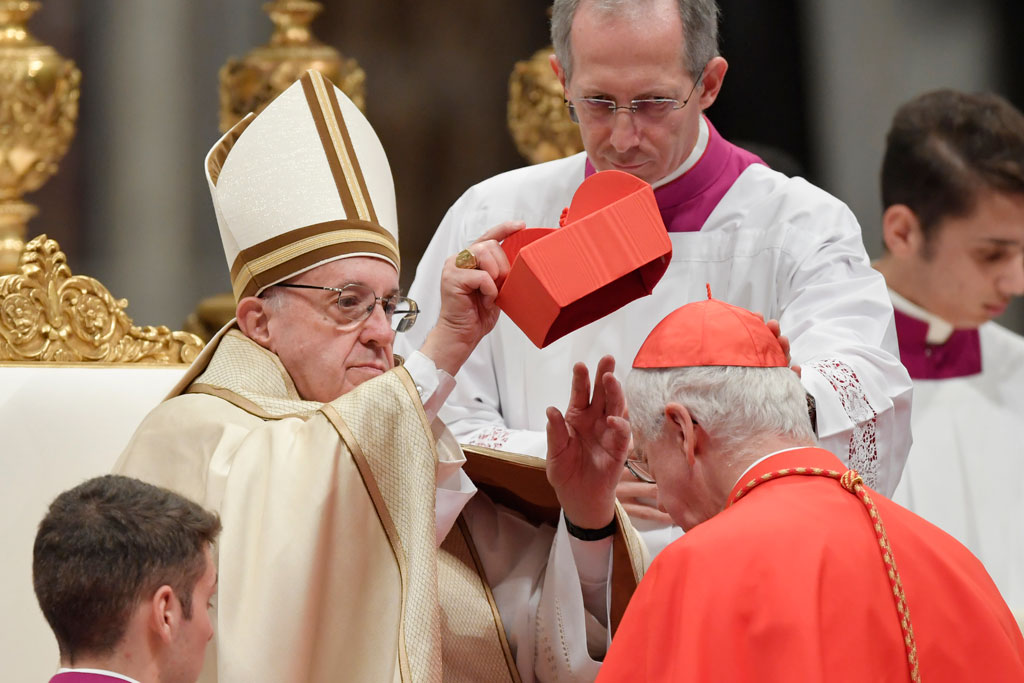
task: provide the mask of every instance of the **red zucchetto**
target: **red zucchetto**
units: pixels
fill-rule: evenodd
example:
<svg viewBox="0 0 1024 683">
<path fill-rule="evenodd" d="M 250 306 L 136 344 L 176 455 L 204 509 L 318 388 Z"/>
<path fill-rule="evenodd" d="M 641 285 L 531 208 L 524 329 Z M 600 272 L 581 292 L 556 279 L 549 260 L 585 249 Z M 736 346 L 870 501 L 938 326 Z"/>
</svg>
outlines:
<svg viewBox="0 0 1024 683">
<path fill-rule="evenodd" d="M 658 324 L 643 343 L 633 363 L 633 368 L 663 368 L 709 366 L 775 367 L 786 367 L 788 363 L 777 338 L 766 325 L 762 317 L 742 308 L 712 298 L 708 287 L 708 300 L 687 304 L 671 313 Z"/>
</svg>

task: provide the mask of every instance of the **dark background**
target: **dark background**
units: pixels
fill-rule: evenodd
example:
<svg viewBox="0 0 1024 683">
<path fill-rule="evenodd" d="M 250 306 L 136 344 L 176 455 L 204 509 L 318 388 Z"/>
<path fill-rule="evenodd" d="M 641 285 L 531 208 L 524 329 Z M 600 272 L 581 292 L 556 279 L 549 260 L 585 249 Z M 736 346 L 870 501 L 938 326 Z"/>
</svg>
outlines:
<svg viewBox="0 0 1024 683">
<path fill-rule="evenodd" d="M 128 309 L 138 322 L 178 325 L 201 297 L 229 290 L 226 268 L 202 170 L 203 156 L 217 138 L 217 68 L 269 39 L 271 25 L 256 3 L 245 0 L 47 0 L 29 25 L 34 34 L 77 63 L 83 74 L 78 133 L 56 177 L 27 199 L 41 207 L 40 215 L 30 223 L 30 236 L 44 232 L 60 240 L 74 272 L 93 275 L 134 303 Z M 329 1 L 313 26 L 317 37 L 358 61 L 367 74 L 367 115 L 389 153 L 397 191 L 405 287 L 411 281 L 418 258 L 448 207 L 471 184 L 525 163 L 515 149 L 505 123 L 508 80 L 513 64 L 548 44 L 547 0 L 440 1 L 424 3 L 395 0 Z M 829 170 L 813 102 L 819 63 L 809 3 L 827 0 L 722 0 L 721 50 L 730 63 L 725 88 L 708 114 L 725 137 L 763 152 L 767 145 L 787 156 L 786 164 L 851 203 L 864 227 L 869 253 L 879 253 L 872 206 L 858 208 Z M 988 0 L 992 31 L 978 39 L 992 42 L 997 65 L 988 82 L 1018 105 L 1024 104 L 1024 51 L 1019 50 L 1019 27 L 1024 26 L 1024 4 L 1018 0 Z M 863 82 L 847 85 L 870 107 L 875 84 L 887 74 L 865 73 Z M 955 18 L 956 2 L 933 0 Z M 1016 327 L 1016 311 L 1003 320 Z M 951 86 L 972 89 L 972 84 L 952 82 Z M 900 101 L 917 93 L 908 89 Z"/>
</svg>

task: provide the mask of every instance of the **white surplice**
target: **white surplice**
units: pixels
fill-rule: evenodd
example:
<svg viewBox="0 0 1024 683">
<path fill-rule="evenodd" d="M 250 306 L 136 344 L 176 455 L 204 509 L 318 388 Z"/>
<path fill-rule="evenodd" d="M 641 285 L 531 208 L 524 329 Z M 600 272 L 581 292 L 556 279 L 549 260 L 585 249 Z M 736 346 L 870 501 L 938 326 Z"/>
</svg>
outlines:
<svg viewBox="0 0 1024 683">
<path fill-rule="evenodd" d="M 792 363 L 802 365 L 802 383 L 816 401 L 819 443 L 859 471 L 875 490 L 891 495 L 899 479 L 910 444 L 909 415 L 912 383 L 898 360 L 892 309 L 882 277 L 870 267 L 857 220 L 842 202 L 799 178 L 790 178 L 755 163 L 741 172 L 697 232 L 669 232 L 673 247 L 671 265 L 652 293 L 540 350 L 504 315 L 457 375 L 458 385 L 439 414 L 461 442 L 540 456 L 545 455 L 545 407 L 566 405 L 573 362 L 584 361 L 592 370 L 606 353 L 615 356 L 619 378 L 625 376 L 641 343 L 660 320 L 680 306 L 706 297 L 706 284 L 716 298 L 778 319 L 783 333 L 791 339 Z M 410 294 L 421 306 L 421 323 L 400 344 L 399 351 L 417 347 L 439 313 L 439 278 L 445 257 L 467 246 L 489 228 L 506 220 L 521 220 L 531 227 L 554 227 L 584 178 L 586 158 L 584 154 L 503 173 L 470 188 L 448 211 L 420 262 Z M 658 541 L 645 536 L 652 551 L 669 539 Z M 704 163 L 698 148 L 687 163 Z"/>
<path fill-rule="evenodd" d="M 981 353 L 980 373 L 941 379 L 914 379 L 913 444 L 903 475 L 893 499 L 953 535 L 982 561 L 1020 624 L 1024 624 L 1024 338 L 990 321 L 978 328 Z M 953 327 L 897 296 L 892 297 L 896 310 L 929 324 L 929 344 L 938 349 L 953 332 Z"/>
</svg>

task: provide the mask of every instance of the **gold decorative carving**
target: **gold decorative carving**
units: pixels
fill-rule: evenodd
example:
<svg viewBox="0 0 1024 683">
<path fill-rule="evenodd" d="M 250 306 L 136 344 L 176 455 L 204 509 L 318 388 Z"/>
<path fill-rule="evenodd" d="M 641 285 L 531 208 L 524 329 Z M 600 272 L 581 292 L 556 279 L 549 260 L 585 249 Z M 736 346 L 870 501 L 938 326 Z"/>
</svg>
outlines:
<svg viewBox="0 0 1024 683">
<path fill-rule="evenodd" d="M 520 154 L 534 164 L 566 157 L 584 150 L 578 126 L 571 121 L 564 103 L 563 88 L 552 70 L 549 61 L 554 49 L 549 47 L 537 51 L 530 59 L 516 63 L 509 80 L 508 126 Z"/>
<path fill-rule="evenodd" d="M 52 47 L 42 44 L 27 32 L 25 24 L 40 6 L 39 2 L 24 0 L 0 0 L 0 274 L 15 272 L 27 232 L 27 222 L 36 212 L 36 207 L 21 200 L 23 194 L 37 189 L 54 174 L 74 135 L 77 116 L 81 74 L 72 61 L 61 57 Z"/>
<path fill-rule="evenodd" d="M 276 0 L 265 4 L 263 8 L 275 25 L 269 44 L 252 50 L 242 59 L 230 58 L 220 71 L 220 130 L 224 133 L 249 112 L 259 113 L 272 100 L 295 81 L 308 69 L 317 69 L 344 92 L 360 110 L 365 110 L 365 73 L 354 59 L 344 57 L 334 48 L 320 43 L 312 34 L 310 24 L 323 8 L 320 2 L 309 0 Z"/>
<path fill-rule="evenodd" d="M 201 339 L 189 333 L 173 331 L 163 326 L 137 327 L 125 312 L 127 300 L 114 298 L 100 282 L 88 276 L 73 275 L 56 241 L 40 235 L 29 242 L 22 253 L 18 273 L 0 276 L 0 361 L 82 362 L 91 361 L 126 363 L 140 362 L 159 363 L 192 363 L 204 345 Z"/>
</svg>

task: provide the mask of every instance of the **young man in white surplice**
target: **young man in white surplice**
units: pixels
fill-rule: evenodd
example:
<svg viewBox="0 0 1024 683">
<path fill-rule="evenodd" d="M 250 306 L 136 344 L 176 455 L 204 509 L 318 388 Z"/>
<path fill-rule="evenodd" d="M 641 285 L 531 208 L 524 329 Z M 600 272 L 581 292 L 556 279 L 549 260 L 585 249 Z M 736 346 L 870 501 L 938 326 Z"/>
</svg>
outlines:
<svg viewBox="0 0 1024 683">
<path fill-rule="evenodd" d="M 875 265 L 885 275 L 895 308 L 901 358 L 914 381 L 913 448 L 894 499 L 943 528 L 967 546 L 984 563 L 1020 623 L 1024 618 L 1024 456 L 1024 339 L 990 320 L 1003 312 L 1012 298 L 1024 294 L 1024 116 L 1000 96 L 944 90 L 923 94 L 899 108 L 889 132 L 882 170 L 883 225 L 886 253 Z"/>
</svg>

